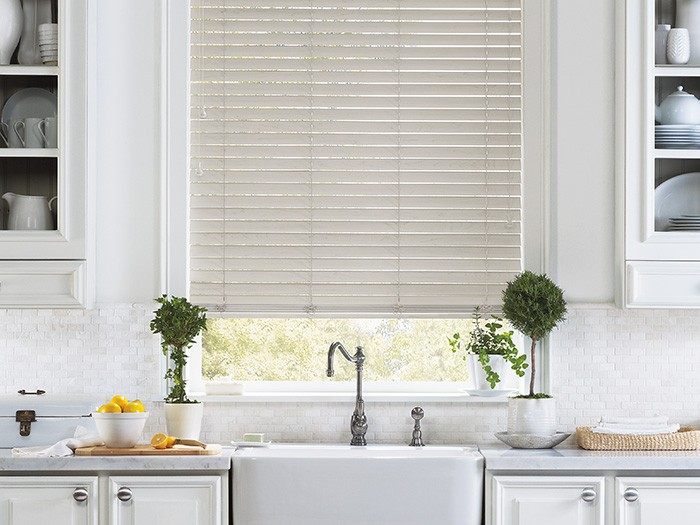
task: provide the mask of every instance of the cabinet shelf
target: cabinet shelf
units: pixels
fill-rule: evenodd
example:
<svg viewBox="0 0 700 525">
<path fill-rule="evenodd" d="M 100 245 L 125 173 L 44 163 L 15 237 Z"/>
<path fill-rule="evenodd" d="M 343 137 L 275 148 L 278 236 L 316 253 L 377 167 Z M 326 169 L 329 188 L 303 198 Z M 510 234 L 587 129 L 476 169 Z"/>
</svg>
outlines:
<svg viewBox="0 0 700 525">
<path fill-rule="evenodd" d="M 0 76 L 4 75 L 7 76 L 58 76 L 59 72 L 59 66 L 18 65 L 12 64 L 14 65 L 6 65 L 0 66 Z"/>
<path fill-rule="evenodd" d="M 59 153 L 58 149 L 50 148 L 5 148 L 0 150 L 0 158 L 4 157 L 21 158 L 45 158 L 58 157 Z"/>
<path fill-rule="evenodd" d="M 700 159 L 700 149 L 654 149 L 654 158 L 659 159 Z"/>
<path fill-rule="evenodd" d="M 700 66 L 683 66 L 661 65 L 657 65 L 654 69 L 654 73 L 656 77 L 700 77 Z"/>
</svg>

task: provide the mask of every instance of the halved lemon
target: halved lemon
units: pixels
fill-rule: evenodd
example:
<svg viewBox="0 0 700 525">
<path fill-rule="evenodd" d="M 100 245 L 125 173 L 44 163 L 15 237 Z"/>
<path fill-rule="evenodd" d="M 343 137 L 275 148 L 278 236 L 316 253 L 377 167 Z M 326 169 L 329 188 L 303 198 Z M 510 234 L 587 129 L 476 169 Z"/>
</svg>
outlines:
<svg viewBox="0 0 700 525">
<path fill-rule="evenodd" d="M 153 447 L 157 449 L 166 449 L 169 438 L 166 434 L 162 433 L 156 433 L 152 438 L 150 442 Z"/>
</svg>

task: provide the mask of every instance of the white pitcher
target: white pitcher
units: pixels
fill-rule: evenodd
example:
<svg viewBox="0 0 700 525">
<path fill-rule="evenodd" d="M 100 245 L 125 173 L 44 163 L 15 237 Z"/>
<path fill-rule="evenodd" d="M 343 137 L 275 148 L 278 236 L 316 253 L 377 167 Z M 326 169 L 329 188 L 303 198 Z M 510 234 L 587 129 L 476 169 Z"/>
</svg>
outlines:
<svg viewBox="0 0 700 525">
<path fill-rule="evenodd" d="M 21 195 L 10 192 L 4 194 L 1 198 L 7 202 L 9 209 L 8 230 L 50 230 L 54 229 L 54 223 L 51 206 L 56 201 L 57 197 L 50 198 L 50 200 L 43 196 L 33 196 Z"/>
</svg>

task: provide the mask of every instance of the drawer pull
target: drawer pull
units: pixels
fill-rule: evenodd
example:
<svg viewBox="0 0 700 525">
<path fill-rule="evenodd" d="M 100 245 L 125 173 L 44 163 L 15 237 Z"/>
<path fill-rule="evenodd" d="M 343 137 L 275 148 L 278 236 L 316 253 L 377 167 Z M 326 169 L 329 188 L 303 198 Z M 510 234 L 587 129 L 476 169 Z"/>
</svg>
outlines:
<svg viewBox="0 0 700 525">
<path fill-rule="evenodd" d="M 85 502 L 88 498 L 89 494 L 87 489 L 83 488 L 76 488 L 73 493 L 73 497 L 75 501 L 81 503 L 81 502 Z"/>
<path fill-rule="evenodd" d="M 125 502 L 127 502 L 131 500 L 132 496 L 132 490 L 127 487 L 120 487 L 117 492 L 117 497 L 120 501 Z"/>
<path fill-rule="evenodd" d="M 582 491 L 581 495 L 581 499 L 586 502 L 593 502 L 596 500 L 597 496 L 597 492 L 592 488 L 587 488 Z"/>
<path fill-rule="evenodd" d="M 637 501 L 639 497 L 639 494 L 636 488 L 627 488 L 623 494 L 623 497 L 626 501 L 631 503 Z"/>
</svg>

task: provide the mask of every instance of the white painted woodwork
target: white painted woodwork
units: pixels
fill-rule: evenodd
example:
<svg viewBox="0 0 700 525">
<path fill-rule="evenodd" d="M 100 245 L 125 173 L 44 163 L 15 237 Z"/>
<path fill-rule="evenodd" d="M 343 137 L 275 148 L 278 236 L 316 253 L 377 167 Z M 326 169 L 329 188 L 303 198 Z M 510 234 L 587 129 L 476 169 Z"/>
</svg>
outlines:
<svg viewBox="0 0 700 525">
<path fill-rule="evenodd" d="M 615 496 L 617 512 L 616 525 L 655 525 L 662 524 L 687 525 L 696 524 L 700 515 L 700 478 L 658 477 L 621 477 L 616 479 Z M 628 489 L 634 489 L 639 494 L 636 501 L 630 502 L 625 499 L 624 494 Z"/>
<path fill-rule="evenodd" d="M 658 66 L 654 64 L 654 29 L 656 23 L 673 23 L 673 2 L 669 0 L 620 1 L 618 8 L 619 52 L 618 70 L 625 73 L 618 76 L 617 117 L 619 146 L 617 166 L 619 174 L 617 207 L 625 212 L 618 214 L 619 242 L 625 246 L 618 254 L 618 275 L 622 285 L 618 296 L 622 304 L 629 307 L 700 307 L 700 263 L 700 246 L 700 231 L 655 231 L 655 188 L 670 178 L 683 173 L 700 171 L 700 150 L 672 149 L 655 149 L 654 107 L 681 84 L 687 92 L 700 95 L 700 66 Z"/>
<path fill-rule="evenodd" d="M 166 523 L 170 525 L 223 525 L 223 518 L 221 484 L 221 476 L 116 476 L 109 478 L 109 498 L 108 505 L 110 525 L 152 525 L 156 523 Z M 120 501 L 117 497 L 117 491 L 123 487 L 130 488 L 132 496 L 129 502 Z"/>
<path fill-rule="evenodd" d="M 73 477 L 45 476 L 0 477 L 0 523 L 8 525 L 98 525 L 98 493 L 96 476 Z M 79 488 L 87 489 L 89 498 L 83 502 L 76 501 L 73 494 Z"/>
<path fill-rule="evenodd" d="M 58 307 L 87 305 L 90 300 L 87 294 L 88 224 L 87 171 L 88 157 L 88 57 L 90 50 L 88 43 L 88 0 L 60 0 L 58 13 L 59 35 L 59 66 L 29 66 L 13 65 L 0 67 L 0 105 L 12 95 L 25 87 L 39 87 L 55 91 L 58 98 L 59 145 L 57 149 L 0 149 L 0 195 L 8 191 L 27 195 L 58 196 L 57 229 L 50 231 L 6 231 L 8 209 L 0 200 L 0 261 L 15 261 L 19 264 L 30 261 L 54 264 L 53 274 L 48 264 L 39 272 L 34 266 L 27 274 L 26 287 L 21 290 L 20 273 L 13 269 L 3 275 L 5 291 L 0 290 L 0 305 L 4 307 Z M 72 265 L 73 271 L 69 273 L 64 264 Z"/>
<path fill-rule="evenodd" d="M 0 261 L 0 307 L 31 307 L 35 308 L 50 307 L 79 307 L 84 304 L 86 295 L 84 285 L 85 261 Z"/>
<path fill-rule="evenodd" d="M 600 476 L 494 476 L 490 481 L 491 485 L 490 504 L 488 497 L 486 502 L 492 506 L 487 513 L 487 523 L 494 525 L 594 525 L 604 524 L 605 500 L 605 478 Z M 593 501 L 585 501 L 582 497 L 584 491 L 593 489 L 596 495 Z"/>
</svg>

